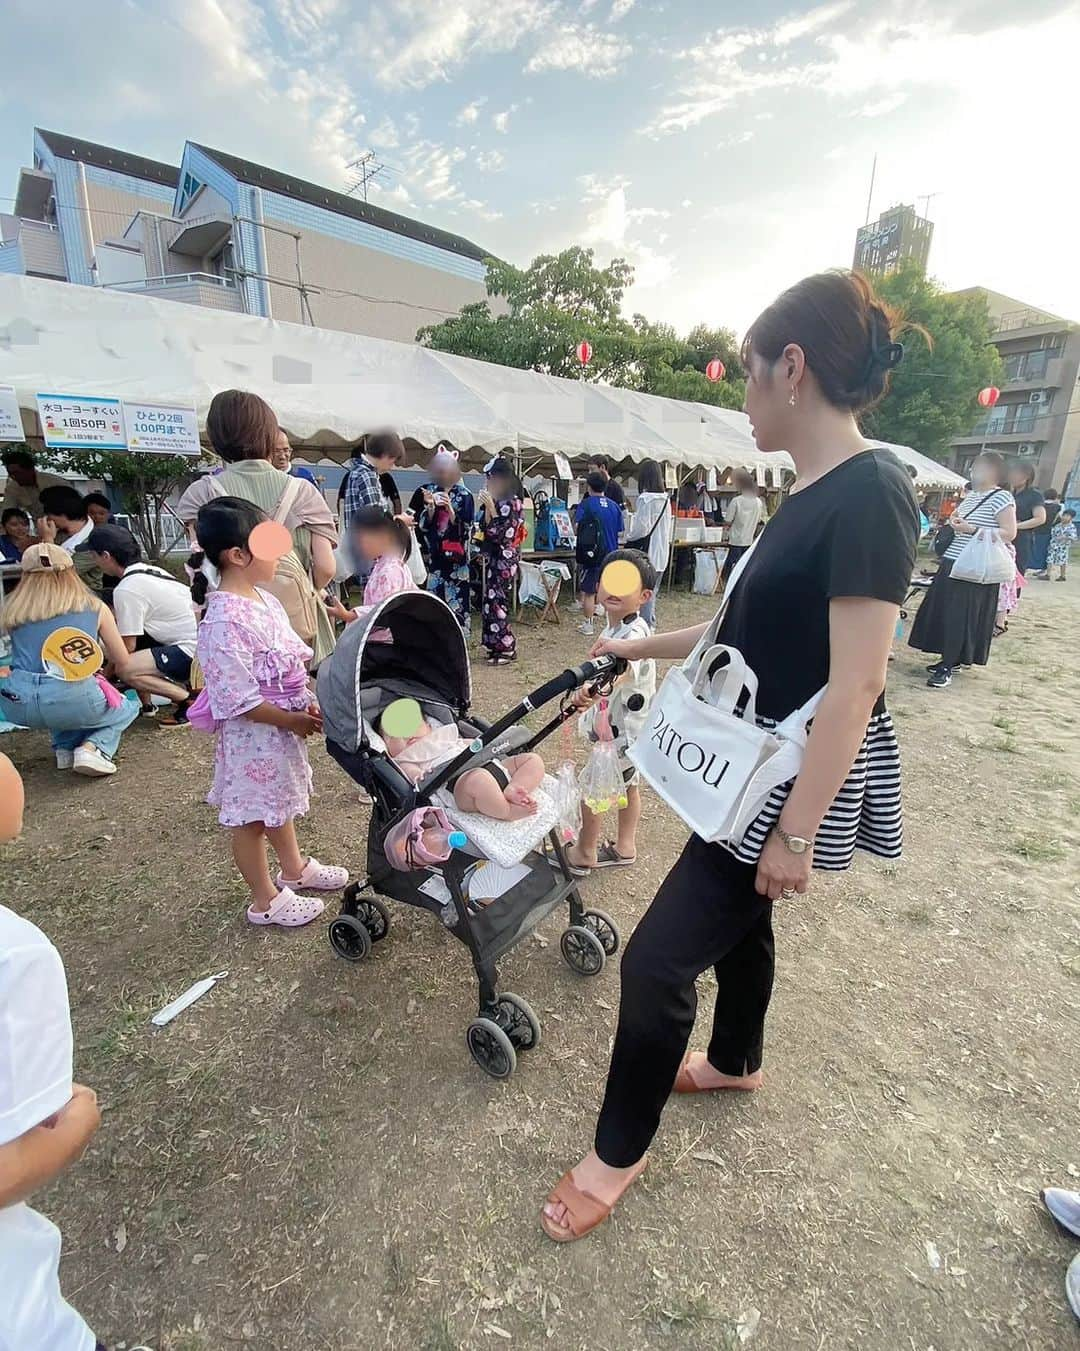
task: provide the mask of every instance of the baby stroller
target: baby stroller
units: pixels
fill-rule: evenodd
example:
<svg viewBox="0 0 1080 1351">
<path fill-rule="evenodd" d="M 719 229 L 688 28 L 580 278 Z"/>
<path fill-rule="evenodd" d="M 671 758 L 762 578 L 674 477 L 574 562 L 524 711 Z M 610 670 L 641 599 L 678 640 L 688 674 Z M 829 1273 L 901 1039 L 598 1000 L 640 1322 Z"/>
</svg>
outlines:
<svg viewBox="0 0 1080 1351">
<path fill-rule="evenodd" d="M 389 931 L 390 915 L 379 895 L 431 911 L 440 917 L 471 954 L 479 985 L 478 1015 L 467 1028 L 466 1043 L 475 1062 L 493 1078 L 506 1078 L 515 1070 L 517 1052 L 536 1048 L 541 1036 L 538 1017 L 520 995 L 497 991 L 497 961 L 562 903 L 568 903 L 569 924 L 560 938 L 561 954 L 574 971 L 595 977 L 618 948 L 621 940 L 614 921 L 602 911 L 584 909 L 554 818 L 519 860 L 528 871 L 506 891 L 481 909 L 469 899 L 470 880 L 488 858 L 470 831 L 467 847 L 453 850 L 445 863 L 404 872 L 390 863 L 386 846 L 388 833 L 419 807 L 446 803 L 438 794 L 451 779 L 498 756 L 531 750 L 573 713 L 564 696 L 587 684 L 599 693 L 607 692 L 626 663 L 608 655 L 566 671 L 535 690 L 492 725 L 470 713 L 471 680 L 465 637 L 447 604 L 431 593 L 419 591 L 391 596 L 364 619 L 350 624 L 318 674 L 318 695 L 330 754 L 374 801 L 368 834 L 366 877 L 345 891 L 341 912 L 329 925 L 329 942 L 339 957 L 359 963 Z M 430 724 L 456 723 L 461 736 L 474 738 L 467 750 L 414 786 L 388 756 L 376 729 L 385 707 L 401 698 L 416 698 Z M 560 699 L 559 713 L 536 734 L 518 724 L 527 714 Z M 529 827 L 527 822 L 490 823 L 492 827 Z M 392 643 L 372 636 L 375 630 L 390 631 Z"/>
</svg>

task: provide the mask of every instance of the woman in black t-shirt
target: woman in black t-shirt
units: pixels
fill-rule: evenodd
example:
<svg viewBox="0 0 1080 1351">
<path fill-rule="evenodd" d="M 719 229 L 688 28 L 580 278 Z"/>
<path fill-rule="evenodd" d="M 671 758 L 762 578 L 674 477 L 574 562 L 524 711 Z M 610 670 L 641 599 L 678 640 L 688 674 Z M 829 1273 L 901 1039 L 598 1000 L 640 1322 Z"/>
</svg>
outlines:
<svg viewBox="0 0 1080 1351">
<path fill-rule="evenodd" d="M 1009 469 L 1009 486 L 1015 499 L 1017 528 L 1015 543 L 1017 570 L 1024 577 L 1032 563 L 1035 540 L 1034 532 L 1046 522 L 1046 512 L 1043 496 L 1034 486 L 1034 467 L 1030 464 L 1016 464 Z"/>
<path fill-rule="evenodd" d="M 899 755 L 883 696 L 891 640 L 914 563 L 920 519 L 910 477 L 893 454 L 867 446 L 855 416 L 881 396 L 904 349 L 894 341 L 894 320 L 861 277 L 847 272 L 810 277 L 785 293 L 756 320 L 745 339 L 746 407 L 761 451 L 790 450 L 797 468 L 796 487 L 767 526 L 733 582 L 717 641 L 739 648 L 758 678 L 758 720 L 767 725 L 787 716 L 825 685 L 799 774 L 774 792 L 736 850 L 692 837 L 626 946 L 618 1027 L 593 1151 L 559 1181 L 540 1219 L 548 1236 L 560 1242 L 579 1238 L 599 1223 L 646 1164 L 646 1152 L 670 1092 L 752 1091 L 761 1084 L 763 1027 L 773 980 L 772 904 L 808 891 L 812 869 L 845 869 L 856 847 L 893 858 L 902 844 Z M 687 658 L 708 626 L 634 640 L 600 640 L 593 650 L 628 658 Z M 709 1050 L 685 1055 L 696 1012 L 695 978 L 712 965 L 718 986 Z"/>
</svg>

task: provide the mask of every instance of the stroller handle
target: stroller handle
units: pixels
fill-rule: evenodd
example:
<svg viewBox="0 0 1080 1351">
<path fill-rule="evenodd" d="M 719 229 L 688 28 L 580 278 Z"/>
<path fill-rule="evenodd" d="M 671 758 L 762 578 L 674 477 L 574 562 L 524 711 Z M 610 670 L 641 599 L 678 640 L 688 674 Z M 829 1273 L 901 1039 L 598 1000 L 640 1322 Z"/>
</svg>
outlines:
<svg viewBox="0 0 1080 1351">
<path fill-rule="evenodd" d="M 531 711 L 542 706 L 558 695 L 577 689 L 604 676 L 617 676 L 626 670 L 627 660 L 610 655 L 604 655 L 588 661 L 575 668 L 569 668 L 527 696 L 522 702 L 526 712 Z"/>
</svg>

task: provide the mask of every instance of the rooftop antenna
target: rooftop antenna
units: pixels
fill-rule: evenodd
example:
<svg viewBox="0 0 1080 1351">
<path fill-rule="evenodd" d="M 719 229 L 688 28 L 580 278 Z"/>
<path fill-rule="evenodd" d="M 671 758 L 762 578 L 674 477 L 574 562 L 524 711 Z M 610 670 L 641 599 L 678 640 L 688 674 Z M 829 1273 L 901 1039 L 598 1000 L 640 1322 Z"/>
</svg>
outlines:
<svg viewBox="0 0 1080 1351">
<path fill-rule="evenodd" d="M 871 213 L 872 196 L 874 188 L 876 173 L 877 157 L 877 153 L 875 152 L 873 160 L 867 202 L 865 225 L 869 225 Z"/>
<path fill-rule="evenodd" d="M 929 204 L 931 200 L 942 193 L 940 191 L 921 195 L 916 200 L 920 200 L 924 202 L 924 206 L 922 214 L 924 219 L 928 218 Z"/>
<path fill-rule="evenodd" d="M 386 165 L 379 160 L 374 150 L 368 150 L 347 165 L 346 170 L 350 180 L 345 195 L 354 196 L 360 194 L 366 204 L 368 200 L 368 186 L 386 172 Z"/>
</svg>

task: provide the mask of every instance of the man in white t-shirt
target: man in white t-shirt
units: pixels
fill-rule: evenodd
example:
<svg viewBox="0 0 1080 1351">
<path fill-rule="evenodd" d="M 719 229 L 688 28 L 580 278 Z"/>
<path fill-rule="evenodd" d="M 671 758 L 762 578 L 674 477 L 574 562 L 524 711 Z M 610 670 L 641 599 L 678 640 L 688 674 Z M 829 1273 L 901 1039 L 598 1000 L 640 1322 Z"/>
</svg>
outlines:
<svg viewBox="0 0 1080 1351">
<path fill-rule="evenodd" d="M 61 1296 L 58 1274 L 62 1235 L 52 1223 L 25 1204 L 26 1198 L 51 1182 L 80 1158 L 101 1120 L 94 1091 L 72 1082 L 72 1035 L 64 968 L 56 950 L 39 928 L 0 905 L 0 1351 L 95 1351 L 96 1339 L 84 1320 Z M 6 756 L 0 755 L 0 843 L 16 838 L 21 827 L 23 793 L 20 778 Z"/>
<path fill-rule="evenodd" d="M 724 520 L 728 527 L 728 553 L 724 565 L 722 575 L 725 581 L 738 561 L 754 541 L 767 516 L 766 506 L 759 494 L 756 480 L 747 470 L 735 470 L 733 480 L 739 494 L 729 500 L 724 512 Z"/>
<path fill-rule="evenodd" d="M 118 675 L 141 694 L 156 695 L 172 700 L 178 706 L 173 721 L 178 725 L 186 723 L 186 707 L 190 697 L 189 681 L 191 664 L 196 648 L 196 619 L 188 587 L 163 569 L 141 563 L 141 549 L 131 533 L 119 525 L 96 526 L 85 543 L 105 575 L 117 579 L 112 602 L 117 625 L 131 657 Z"/>
</svg>

